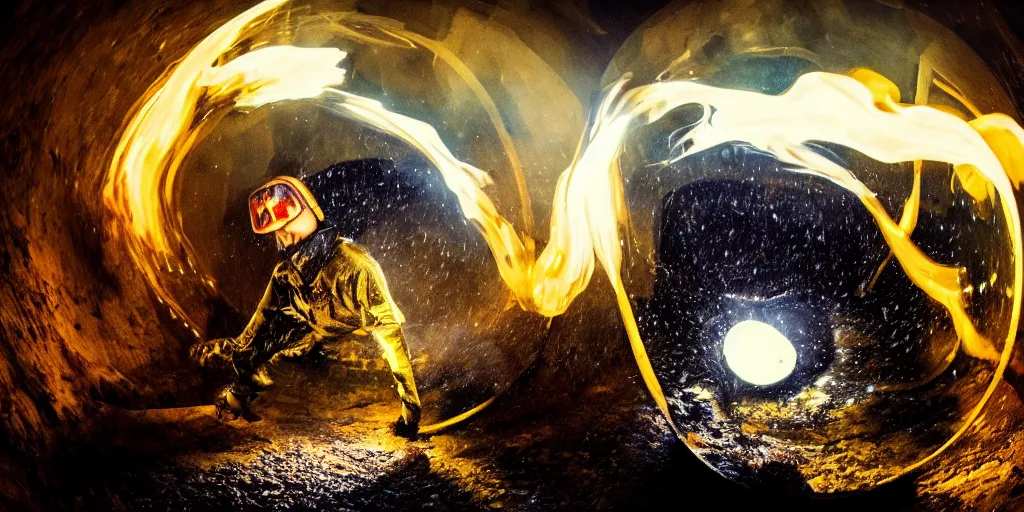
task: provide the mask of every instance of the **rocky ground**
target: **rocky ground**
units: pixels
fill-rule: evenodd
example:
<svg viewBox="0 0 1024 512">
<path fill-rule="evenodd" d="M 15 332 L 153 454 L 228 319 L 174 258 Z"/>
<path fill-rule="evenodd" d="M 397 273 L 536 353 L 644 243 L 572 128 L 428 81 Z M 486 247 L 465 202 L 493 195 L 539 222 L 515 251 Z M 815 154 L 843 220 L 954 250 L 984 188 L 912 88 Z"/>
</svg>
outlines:
<svg viewBox="0 0 1024 512">
<path fill-rule="evenodd" d="M 297 367 L 287 367 L 278 378 L 278 387 L 258 401 L 259 422 L 218 420 L 211 407 L 142 411 L 106 410 L 111 428 L 66 454 L 65 467 L 73 476 L 74 508 L 96 510 L 489 510 L 667 509 L 713 504 L 729 510 L 763 505 L 768 498 L 793 510 L 1024 510 L 1023 435 L 1019 433 L 1020 404 L 1009 386 L 1004 386 L 981 426 L 947 457 L 924 472 L 864 494 L 825 500 L 767 494 L 738 487 L 706 468 L 668 430 L 662 418 L 630 375 L 610 376 L 607 383 L 591 387 L 568 406 L 543 410 L 524 406 L 527 385 L 513 390 L 464 427 L 410 442 L 391 434 L 390 425 L 398 410 L 383 378 L 363 379 L 356 390 L 324 395 L 324 385 L 353 390 L 351 377 L 310 378 Z"/>
</svg>

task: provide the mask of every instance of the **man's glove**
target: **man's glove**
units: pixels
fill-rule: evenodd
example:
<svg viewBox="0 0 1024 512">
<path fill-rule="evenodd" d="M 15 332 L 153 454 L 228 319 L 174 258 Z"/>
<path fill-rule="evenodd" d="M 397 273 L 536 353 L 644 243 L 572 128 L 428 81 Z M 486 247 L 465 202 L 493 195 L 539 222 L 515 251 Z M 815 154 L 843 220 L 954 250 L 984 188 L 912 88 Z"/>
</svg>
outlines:
<svg viewBox="0 0 1024 512">
<path fill-rule="evenodd" d="M 218 419 L 222 419 L 224 414 L 231 414 L 233 419 L 237 419 L 241 417 L 251 422 L 261 419 L 252 412 L 249 406 L 258 395 L 257 393 L 246 393 L 235 391 L 230 387 L 223 390 L 219 395 L 215 403 L 217 410 Z"/>
<path fill-rule="evenodd" d="M 410 423 L 403 417 L 399 417 L 394 426 L 393 430 L 396 435 L 411 440 L 416 440 L 419 427 L 418 423 Z"/>
<path fill-rule="evenodd" d="M 418 406 L 410 404 L 403 404 L 402 409 L 402 414 L 396 422 L 394 426 L 394 433 L 399 436 L 412 440 L 416 440 L 419 428 L 420 410 Z"/>
</svg>

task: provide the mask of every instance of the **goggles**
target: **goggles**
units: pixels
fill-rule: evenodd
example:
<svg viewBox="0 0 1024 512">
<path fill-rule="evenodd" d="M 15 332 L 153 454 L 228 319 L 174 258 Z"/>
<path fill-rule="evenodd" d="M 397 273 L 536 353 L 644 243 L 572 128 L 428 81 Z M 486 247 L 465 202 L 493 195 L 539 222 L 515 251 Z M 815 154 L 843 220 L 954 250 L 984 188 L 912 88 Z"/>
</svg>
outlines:
<svg viewBox="0 0 1024 512">
<path fill-rule="evenodd" d="M 281 229 L 300 215 L 307 208 L 311 209 L 319 221 L 325 220 L 323 214 L 316 201 L 306 186 L 299 180 L 292 177 L 282 176 L 273 179 L 249 195 L 249 210 L 251 223 L 253 231 L 258 234 L 266 234 Z"/>
</svg>

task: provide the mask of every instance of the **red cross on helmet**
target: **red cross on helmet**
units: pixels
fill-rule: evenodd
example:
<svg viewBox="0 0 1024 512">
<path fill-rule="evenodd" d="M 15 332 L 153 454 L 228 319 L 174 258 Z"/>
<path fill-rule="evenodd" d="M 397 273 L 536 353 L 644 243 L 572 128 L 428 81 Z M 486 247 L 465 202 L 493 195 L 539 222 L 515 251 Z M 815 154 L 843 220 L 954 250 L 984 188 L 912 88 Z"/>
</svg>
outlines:
<svg viewBox="0 0 1024 512">
<path fill-rule="evenodd" d="M 280 176 L 272 179 L 249 195 L 249 209 L 251 224 L 254 232 L 258 234 L 265 234 L 273 232 L 284 227 L 296 218 L 307 208 L 311 209 L 318 220 L 323 222 L 324 216 L 317 202 L 307 187 L 299 179 L 288 176 Z"/>
</svg>

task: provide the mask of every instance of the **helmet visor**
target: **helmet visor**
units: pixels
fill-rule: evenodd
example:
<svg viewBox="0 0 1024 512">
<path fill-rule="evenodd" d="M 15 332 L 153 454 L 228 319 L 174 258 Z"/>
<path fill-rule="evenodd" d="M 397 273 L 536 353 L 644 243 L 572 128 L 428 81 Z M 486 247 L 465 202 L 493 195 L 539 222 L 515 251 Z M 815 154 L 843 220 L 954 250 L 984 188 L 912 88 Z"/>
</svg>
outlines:
<svg viewBox="0 0 1024 512">
<path fill-rule="evenodd" d="M 250 217 L 253 231 L 258 234 L 266 234 L 280 229 L 299 216 L 304 209 L 304 204 L 299 193 L 286 183 L 273 183 L 252 193 L 249 198 Z"/>
</svg>

